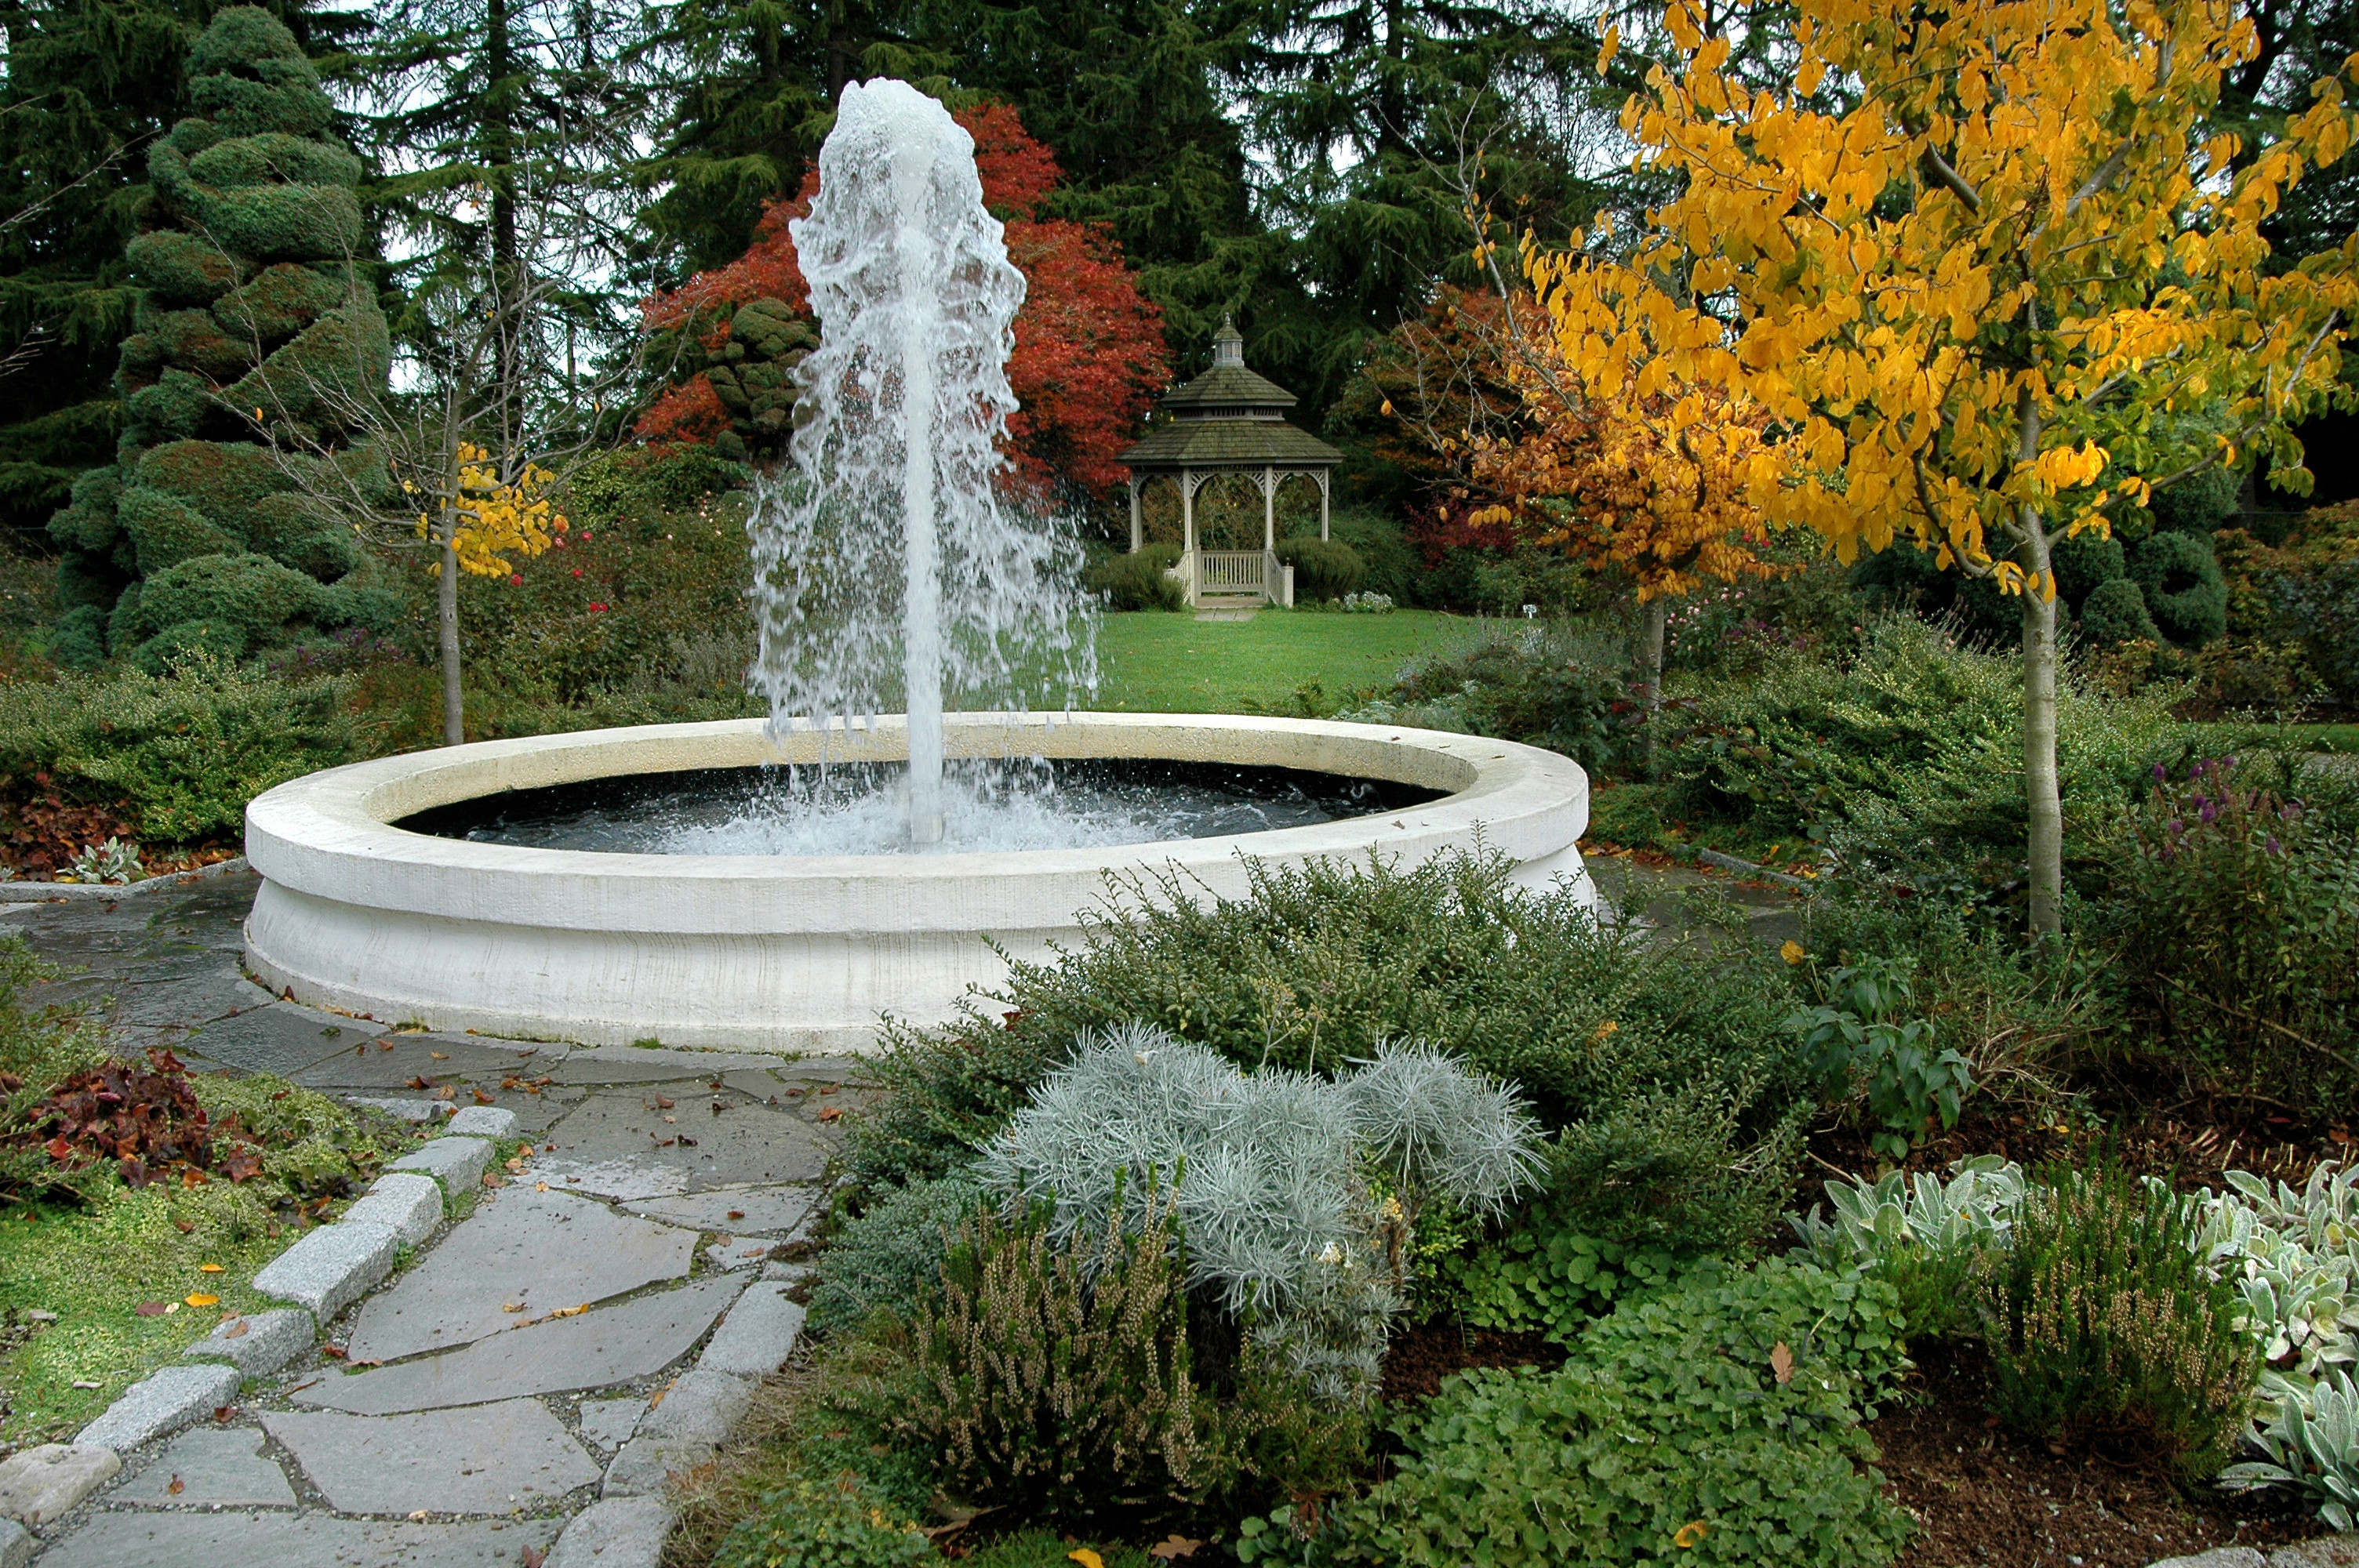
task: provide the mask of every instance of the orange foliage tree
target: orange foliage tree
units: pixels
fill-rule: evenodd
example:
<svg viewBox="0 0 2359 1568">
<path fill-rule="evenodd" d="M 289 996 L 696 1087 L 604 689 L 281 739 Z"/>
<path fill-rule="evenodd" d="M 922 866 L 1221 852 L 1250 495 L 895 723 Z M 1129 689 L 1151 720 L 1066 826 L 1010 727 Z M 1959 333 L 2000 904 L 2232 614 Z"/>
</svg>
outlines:
<svg viewBox="0 0 2359 1568">
<path fill-rule="evenodd" d="M 1051 151 L 1027 133 L 1012 107 L 986 103 L 953 116 L 972 136 L 985 204 L 1003 221 L 1008 258 L 1027 278 L 1027 297 L 1016 318 L 1007 377 L 1020 407 L 1008 422 L 1008 452 L 1017 481 L 1044 492 L 1062 480 L 1101 497 L 1127 477 L 1117 459 L 1171 373 L 1159 308 L 1140 294 L 1109 228 L 1038 215 L 1062 177 Z M 795 318 L 808 318 L 809 297 L 788 224 L 808 212 L 819 181 L 813 168 L 797 197 L 769 206 L 745 256 L 643 302 L 643 324 L 651 331 L 694 332 L 709 356 L 726 351 L 737 311 L 759 301 L 774 301 Z M 700 371 L 660 397 L 639 422 L 643 438 L 673 443 L 709 443 L 730 427 L 731 414 L 708 371 Z"/>
</svg>

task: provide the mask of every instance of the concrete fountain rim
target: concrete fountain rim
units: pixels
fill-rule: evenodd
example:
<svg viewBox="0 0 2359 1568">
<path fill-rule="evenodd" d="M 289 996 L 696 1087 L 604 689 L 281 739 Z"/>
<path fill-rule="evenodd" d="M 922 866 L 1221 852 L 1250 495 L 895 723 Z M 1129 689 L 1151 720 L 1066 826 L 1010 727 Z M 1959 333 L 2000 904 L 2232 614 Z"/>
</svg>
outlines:
<svg viewBox="0 0 2359 1568">
<path fill-rule="evenodd" d="M 417 834 L 390 825 L 419 810 L 499 793 L 626 774 L 810 760 L 821 741 L 812 730 L 766 741 L 761 719 L 647 726 L 487 741 L 351 763 L 277 785 L 247 808 L 247 857 L 265 878 L 321 897 L 472 918 L 561 921 L 578 930 L 631 926 L 706 930 L 739 929 L 711 898 L 732 888 L 760 888 L 764 911 L 774 913 L 796 892 L 835 899 L 864 886 L 911 893 L 1015 881 L 1101 879 L 1106 871 L 1151 866 L 1191 875 L 1234 866 L 1240 856 L 1297 863 L 1313 857 L 1362 859 L 1370 849 L 1414 859 L 1476 838 L 1521 860 L 1561 851 L 1586 824 L 1587 775 L 1569 758 L 1514 742 L 1412 728 L 1261 717 L 1084 713 L 1050 715 L 946 714 L 951 754 L 1158 758 L 1298 767 L 1391 780 L 1449 792 L 1442 798 L 1406 811 L 1245 835 L 1074 849 L 899 856 L 711 856 L 616 853 L 483 844 Z M 836 735 L 837 755 L 856 761 L 898 761 L 906 746 L 899 719 L 886 715 L 873 730 Z M 659 901 L 690 892 L 706 913 L 684 926 L 660 917 Z M 499 886 L 504 912 L 486 907 L 484 884 Z M 751 928 L 779 928 L 766 916 Z"/>
</svg>

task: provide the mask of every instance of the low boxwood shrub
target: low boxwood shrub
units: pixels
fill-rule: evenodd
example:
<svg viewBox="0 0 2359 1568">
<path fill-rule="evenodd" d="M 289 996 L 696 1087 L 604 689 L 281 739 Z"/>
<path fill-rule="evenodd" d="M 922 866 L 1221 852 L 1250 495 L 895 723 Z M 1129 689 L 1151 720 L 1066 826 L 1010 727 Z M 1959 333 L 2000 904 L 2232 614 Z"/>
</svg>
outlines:
<svg viewBox="0 0 2359 1568">
<path fill-rule="evenodd" d="M 867 1208 L 834 1237 L 817 1260 L 817 1281 L 808 1304 L 808 1321 L 814 1333 L 830 1334 L 856 1329 L 879 1309 L 905 1314 L 919 1297 L 940 1292 L 942 1259 L 984 1198 L 980 1181 L 962 1167 L 938 1180 L 917 1180 L 904 1186 L 885 1186 L 871 1193 Z"/>
<path fill-rule="evenodd" d="M 1216 901 L 1178 882 L 1135 879 L 1111 889 L 1112 905 L 1085 917 L 1082 945 L 1047 964 L 1016 963 L 1006 986 L 944 1027 L 919 1030 L 889 1022 L 874 1067 L 886 1098 L 853 1123 L 847 1160 L 857 1181 L 882 1185 L 940 1175 L 974 1157 L 1024 1103 L 1031 1087 L 1070 1058 L 1079 1039 L 1125 1021 L 1153 1022 L 1246 1066 L 1334 1074 L 1391 1038 L 1424 1042 L 1478 1073 L 1516 1086 L 1557 1142 L 1555 1189 L 1586 1235 L 1676 1249 L 1717 1249 L 1760 1235 L 1787 1191 L 1816 1087 L 1784 1020 L 1795 998 L 1787 967 L 1744 945 L 1715 951 L 1597 920 L 1571 890 L 1532 892 L 1513 886 L 1506 857 L 1488 851 L 1440 856 L 1419 864 L 1318 862 L 1297 869 L 1249 862 L 1246 895 Z"/>
<path fill-rule="evenodd" d="M 1281 562 L 1294 567 L 1296 603 L 1332 601 L 1363 589 L 1368 577 L 1367 565 L 1356 549 L 1343 541 L 1305 536 L 1278 540 L 1275 552 Z"/>
<path fill-rule="evenodd" d="M 1572 1359 L 1556 1372 L 1487 1370 L 1461 1374 L 1395 1427 L 1402 1447 L 1393 1476 L 1337 1513 L 1307 1544 L 1309 1561 L 1392 1565 L 1701 1563 L 1848 1568 L 1889 1563 L 1908 1536 L 1907 1517 L 1883 1494 L 1871 1444 L 1857 1425 L 1900 1368 L 1890 1287 L 1858 1275 L 1773 1260 L 1748 1271 L 1706 1269 L 1679 1286 L 1627 1303 L 1583 1334 Z"/>
<path fill-rule="evenodd" d="M 1136 552 L 1113 555 L 1088 567 L 1082 574 L 1083 585 L 1089 591 L 1104 596 L 1109 608 L 1117 611 L 1179 610 L 1186 600 L 1181 585 L 1165 574 L 1180 561 L 1182 552 L 1179 544 L 1150 542 Z"/>
</svg>

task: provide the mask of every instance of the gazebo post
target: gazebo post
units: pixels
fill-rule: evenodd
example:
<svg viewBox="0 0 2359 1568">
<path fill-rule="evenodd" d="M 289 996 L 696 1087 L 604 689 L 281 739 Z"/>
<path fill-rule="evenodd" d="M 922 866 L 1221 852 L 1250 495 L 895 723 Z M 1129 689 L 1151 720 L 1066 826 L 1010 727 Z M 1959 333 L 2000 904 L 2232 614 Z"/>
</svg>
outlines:
<svg viewBox="0 0 2359 1568">
<path fill-rule="evenodd" d="M 1128 481 L 1130 535 L 1130 553 L 1138 553 L 1143 547 L 1140 482 L 1136 474 L 1133 472 Z"/>
<path fill-rule="evenodd" d="M 1196 488 L 1193 470 L 1182 469 L 1180 477 L 1183 503 L 1183 552 L 1192 557 L 1197 552 L 1196 527 L 1193 515 L 1193 497 Z"/>
<path fill-rule="evenodd" d="M 1328 541 L 1330 536 L 1330 473 L 1322 470 L 1318 475 L 1321 492 L 1321 538 L 1322 542 Z"/>
<path fill-rule="evenodd" d="M 1262 486 L 1265 495 L 1265 554 L 1273 552 L 1275 545 L 1274 522 L 1274 499 L 1276 477 L 1275 468 L 1266 467 Z"/>
</svg>

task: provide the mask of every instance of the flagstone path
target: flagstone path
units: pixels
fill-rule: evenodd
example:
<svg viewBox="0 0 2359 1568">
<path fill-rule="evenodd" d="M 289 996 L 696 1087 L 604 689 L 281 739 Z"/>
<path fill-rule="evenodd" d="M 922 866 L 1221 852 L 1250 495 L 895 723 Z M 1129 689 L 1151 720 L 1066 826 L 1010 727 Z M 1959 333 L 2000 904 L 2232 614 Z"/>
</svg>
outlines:
<svg viewBox="0 0 2359 1568">
<path fill-rule="evenodd" d="M 80 971 L 44 985 L 36 1001 L 114 998 L 114 1025 L 130 1049 L 167 1044 L 196 1071 L 266 1072 L 417 1121 L 439 1115 L 424 1081 L 466 1105 L 489 1096 L 535 1152 L 519 1171 L 490 1170 L 402 1271 L 330 1321 L 324 1338 L 268 1376 L 246 1379 L 234 1407 L 120 1454 L 121 1467 L 14 1546 L 0 1534 L 0 1567 L 83 1568 L 481 1567 L 545 1562 L 549 1568 L 651 1568 L 662 1538 L 665 1476 L 701 1462 L 792 1348 L 803 1313 L 787 1296 L 800 1269 L 772 1255 L 806 1232 L 821 1203 L 837 1112 L 857 1099 L 857 1061 L 636 1048 L 592 1048 L 401 1032 L 276 1000 L 239 973 L 239 927 L 258 880 L 241 872 L 115 901 L 0 906 L 0 930 L 22 930 L 43 957 Z M 399 1187 L 391 1203 L 423 1226 L 435 1213 Z M 438 1166 L 473 1183 L 475 1163 L 462 1158 Z M 457 1134 L 421 1146 L 462 1153 Z"/>
</svg>

